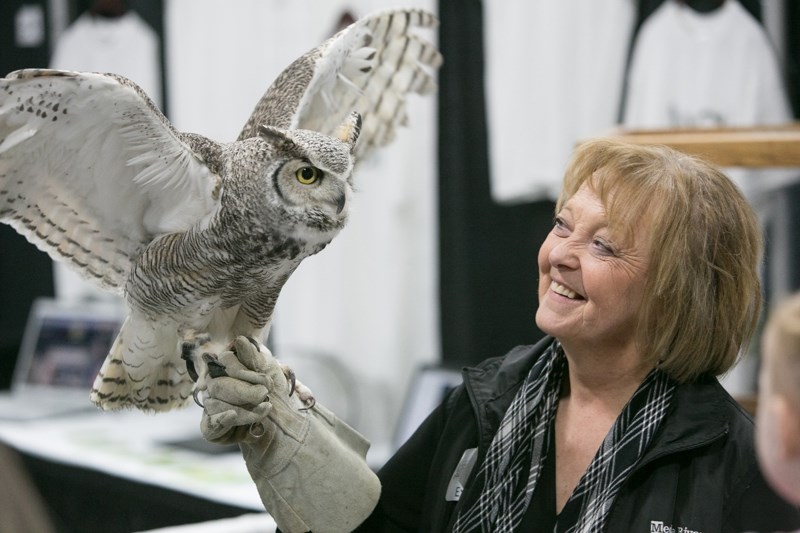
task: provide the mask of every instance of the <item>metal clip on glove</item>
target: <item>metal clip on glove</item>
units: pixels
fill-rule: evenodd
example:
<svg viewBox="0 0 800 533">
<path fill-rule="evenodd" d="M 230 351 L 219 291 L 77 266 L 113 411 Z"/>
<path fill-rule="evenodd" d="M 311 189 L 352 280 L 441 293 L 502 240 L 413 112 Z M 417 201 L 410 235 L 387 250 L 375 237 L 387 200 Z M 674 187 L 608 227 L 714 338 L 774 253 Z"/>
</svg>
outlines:
<svg viewBox="0 0 800 533">
<path fill-rule="evenodd" d="M 318 403 L 307 409 L 296 395 L 289 396 L 292 390 L 282 368 L 265 346 L 258 348 L 245 337 L 238 337 L 234 342 L 232 351 L 223 352 L 213 364 L 217 370 L 209 373 L 201 429 L 206 440 L 222 444 L 238 442 L 249 471 L 266 509 L 273 517 L 281 530 L 287 533 L 311 531 L 318 533 L 351 531 L 368 517 L 377 503 L 381 484 L 364 460 L 370 442 Z"/>
</svg>

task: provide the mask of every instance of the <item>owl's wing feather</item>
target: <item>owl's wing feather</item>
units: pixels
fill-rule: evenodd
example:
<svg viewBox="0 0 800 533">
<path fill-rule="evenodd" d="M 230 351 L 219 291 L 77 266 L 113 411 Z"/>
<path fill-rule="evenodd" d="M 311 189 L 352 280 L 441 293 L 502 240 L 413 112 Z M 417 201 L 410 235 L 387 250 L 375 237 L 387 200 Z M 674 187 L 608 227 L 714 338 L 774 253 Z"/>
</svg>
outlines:
<svg viewBox="0 0 800 533">
<path fill-rule="evenodd" d="M 442 63 L 441 55 L 435 46 L 412 32 L 413 28 L 434 28 L 439 22 L 433 14 L 418 9 L 404 9 L 379 12 L 360 19 L 321 45 L 299 58 L 282 72 L 260 100 L 241 133 L 239 139 L 256 136 L 259 124 L 279 127 L 308 129 L 332 135 L 348 114 L 355 110 L 362 115 L 362 127 L 355 153 L 360 158 L 393 140 L 396 128 L 406 123 L 406 98 L 409 93 L 427 94 L 437 89 L 433 71 Z"/>
<path fill-rule="evenodd" d="M 177 132 L 137 85 L 117 75 L 33 69 L 14 72 L 0 80 L 0 221 L 8 223 L 56 260 L 63 260 L 88 279 L 108 290 L 121 290 L 133 260 L 156 234 L 184 230 L 211 214 L 218 204 L 218 179 L 203 159 L 200 148 L 208 151 L 213 144 L 206 139 Z"/>
</svg>

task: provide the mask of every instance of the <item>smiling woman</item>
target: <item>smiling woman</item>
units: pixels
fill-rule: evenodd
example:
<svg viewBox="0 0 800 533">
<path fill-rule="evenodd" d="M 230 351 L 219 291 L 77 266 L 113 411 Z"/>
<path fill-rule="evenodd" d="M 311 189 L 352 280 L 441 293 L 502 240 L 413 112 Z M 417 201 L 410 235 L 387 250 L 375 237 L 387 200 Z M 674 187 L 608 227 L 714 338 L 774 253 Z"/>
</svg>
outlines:
<svg viewBox="0 0 800 533">
<path fill-rule="evenodd" d="M 726 176 L 703 162 L 662 147 L 636 147 L 598 139 L 579 148 L 566 172 L 564 188 L 557 204 L 554 226 L 539 252 L 539 307 L 535 321 L 542 331 L 557 338 L 569 366 L 555 416 L 556 510 L 563 509 L 621 412 L 651 377 L 661 377 L 669 390 L 658 401 L 669 402 L 676 386 L 704 375 L 719 375 L 730 369 L 753 331 L 760 306 L 759 262 L 762 245 L 757 221 L 751 209 Z"/>
<path fill-rule="evenodd" d="M 568 165 L 552 228 L 539 250 L 539 306 L 535 322 L 548 336 L 535 346 L 523 346 L 464 371 L 464 386 L 456 388 L 378 474 L 383 486 L 379 506 L 364 526 L 364 531 L 653 531 L 652 526 L 708 532 L 793 529 L 800 526 L 800 515 L 766 485 L 755 462 L 752 421 L 715 379 L 730 368 L 752 334 L 761 303 L 758 273 L 762 244 L 757 219 L 742 195 L 727 177 L 708 163 L 664 147 L 631 145 L 600 138 L 580 145 Z"/>
</svg>

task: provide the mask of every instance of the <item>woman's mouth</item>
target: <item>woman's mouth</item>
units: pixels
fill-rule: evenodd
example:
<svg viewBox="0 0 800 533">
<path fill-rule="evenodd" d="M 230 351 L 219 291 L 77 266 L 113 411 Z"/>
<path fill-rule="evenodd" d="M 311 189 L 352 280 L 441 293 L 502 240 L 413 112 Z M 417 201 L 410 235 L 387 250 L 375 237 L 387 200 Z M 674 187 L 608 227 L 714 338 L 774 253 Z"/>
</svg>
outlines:
<svg viewBox="0 0 800 533">
<path fill-rule="evenodd" d="M 562 285 L 555 281 L 551 281 L 550 289 L 554 292 L 570 299 L 583 299 L 576 292 L 563 285 Z"/>
</svg>

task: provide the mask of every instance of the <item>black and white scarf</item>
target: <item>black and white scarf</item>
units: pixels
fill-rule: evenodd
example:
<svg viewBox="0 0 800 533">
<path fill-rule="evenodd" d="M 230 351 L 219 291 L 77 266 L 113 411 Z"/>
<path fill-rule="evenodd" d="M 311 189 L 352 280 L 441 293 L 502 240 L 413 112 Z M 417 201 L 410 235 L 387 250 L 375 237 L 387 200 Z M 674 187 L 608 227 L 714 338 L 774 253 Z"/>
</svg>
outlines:
<svg viewBox="0 0 800 533">
<path fill-rule="evenodd" d="M 453 529 L 455 533 L 478 531 L 489 532 L 514 532 L 519 526 L 532 496 L 546 455 L 549 442 L 563 379 L 567 368 L 566 358 L 558 342 L 554 341 L 545 353 L 538 359 L 506 412 L 474 480 L 484 486 L 475 502 L 465 502 L 466 507 L 460 511 Z M 619 489 L 648 447 L 667 411 L 676 384 L 662 371 L 654 369 L 644 379 L 615 422 L 558 518 L 554 533 L 582 533 L 602 531 L 609 511 Z"/>
</svg>

